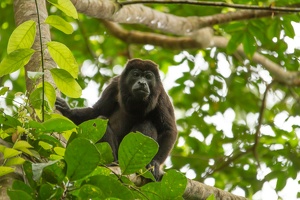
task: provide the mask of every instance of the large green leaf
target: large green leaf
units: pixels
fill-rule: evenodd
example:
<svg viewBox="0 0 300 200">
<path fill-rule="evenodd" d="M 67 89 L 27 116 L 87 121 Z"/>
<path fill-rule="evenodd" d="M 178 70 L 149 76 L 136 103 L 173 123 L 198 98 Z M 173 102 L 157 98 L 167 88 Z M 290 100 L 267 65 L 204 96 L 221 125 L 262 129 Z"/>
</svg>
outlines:
<svg viewBox="0 0 300 200">
<path fill-rule="evenodd" d="M 7 74 L 11 73 L 19 69 L 28 63 L 30 59 L 34 52 L 34 50 L 30 49 L 17 49 L 9 54 L 5 57 L 4 58 L 0 64 L 0 77 Z"/>
<path fill-rule="evenodd" d="M 54 15 L 51 15 L 46 18 L 45 23 L 46 23 L 65 33 L 68 34 L 74 33 L 73 32 L 73 28 L 70 23 L 67 22 L 62 18 L 58 16 Z"/>
<path fill-rule="evenodd" d="M 79 18 L 78 17 L 77 11 L 76 9 L 70 0 L 47 0 L 47 1 L 55 6 L 67 15 L 74 18 L 75 19 Z"/>
<path fill-rule="evenodd" d="M 19 180 L 15 180 L 12 185 L 12 189 L 15 190 L 20 190 L 25 192 L 31 196 L 32 197 L 36 196 L 35 195 L 34 190 L 28 185 L 24 183 L 25 182 Z"/>
<path fill-rule="evenodd" d="M 14 30 L 9 39 L 7 49 L 8 54 L 18 49 L 29 49 L 33 45 L 36 33 L 36 23 L 32 19 L 21 24 Z"/>
<path fill-rule="evenodd" d="M 90 140 L 95 143 L 99 141 L 105 133 L 108 120 L 100 119 L 92 119 L 94 120 L 90 120 L 86 121 L 79 125 L 78 133 L 78 137 L 82 137 Z"/>
<path fill-rule="evenodd" d="M 96 176 L 90 177 L 88 182 L 87 183 L 98 187 L 102 192 L 101 200 L 102 199 L 110 198 L 111 197 L 123 199 L 133 199 L 132 193 L 131 192 L 125 185 L 121 184 L 121 182 L 109 176 L 97 175 Z"/>
<path fill-rule="evenodd" d="M 182 196 L 185 190 L 187 184 L 187 180 L 185 176 L 179 172 L 175 170 L 169 170 L 163 177 L 162 181 L 160 182 L 155 182 L 149 183 L 143 186 L 142 189 L 143 192 L 147 197 L 148 198 L 152 200 L 159 199 L 182 199 Z"/>
<path fill-rule="evenodd" d="M 136 172 L 141 169 L 145 167 L 148 163 L 149 164 L 152 159 L 156 154 L 158 150 L 158 145 L 156 141 L 155 141 L 151 138 L 140 133 L 131 133 L 127 135 L 126 135 L 122 141 L 120 145 L 118 153 L 119 159 L 120 168 L 121 168 L 123 174 L 130 174 Z"/>
<path fill-rule="evenodd" d="M 65 154 L 65 160 L 67 164 L 67 177 L 72 181 L 80 179 L 93 172 L 94 169 L 98 166 L 100 159 L 100 155 L 95 145 L 89 140 L 82 138 L 76 138 L 67 146 Z"/>
<path fill-rule="evenodd" d="M 9 189 L 8 188 L 7 193 L 11 200 L 20 200 L 18 199 L 27 200 L 33 200 L 34 198 L 29 195 L 29 194 L 24 191 L 20 190 L 15 190 Z"/>
<path fill-rule="evenodd" d="M 61 43 L 53 41 L 47 43 L 48 49 L 51 56 L 61 69 L 63 69 L 67 71 L 71 74 L 73 78 L 77 78 L 79 70 L 77 62 L 72 53 L 67 46 Z"/>
<path fill-rule="evenodd" d="M 52 133 L 53 132 L 62 132 L 68 130 L 70 130 L 77 127 L 73 122 L 67 119 L 59 118 L 52 118 L 42 123 L 43 127 L 44 127 L 43 131 L 47 133 L 48 132 Z"/>
<path fill-rule="evenodd" d="M 78 98 L 81 96 L 82 90 L 80 86 L 72 76 L 65 70 L 61 69 L 58 69 L 54 68 L 56 69 L 51 69 L 51 73 L 54 80 L 57 86 L 61 92 L 70 97 L 74 98 Z"/>
</svg>

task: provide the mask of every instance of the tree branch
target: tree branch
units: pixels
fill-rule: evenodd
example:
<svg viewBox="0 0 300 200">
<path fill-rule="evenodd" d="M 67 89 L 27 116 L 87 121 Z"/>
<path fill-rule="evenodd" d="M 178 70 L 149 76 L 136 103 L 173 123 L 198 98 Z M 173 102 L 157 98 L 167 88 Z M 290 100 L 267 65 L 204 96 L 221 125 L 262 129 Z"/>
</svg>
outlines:
<svg viewBox="0 0 300 200">
<path fill-rule="evenodd" d="M 247 200 L 247 198 L 235 195 L 217 188 L 210 186 L 204 184 L 193 180 L 188 179 L 187 185 L 184 193 L 182 197 L 186 200 L 206 200 L 213 193 L 216 199 L 239 200 Z M 141 176 L 134 174 L 133 174 L 126 176 L 136 185 L 141 186 L 149 182 L 148 179 L 145 178 Z M 115 167 L 108 167 L 116 174 L 121 174 L 121 169 L 117 166 L 113 166 Z"/>
<path fill-rule="evenodd" d="M 156 46 L 160 46 L 164 48 L 172 49 L 177 50 L 186 49 L 201 48 L 205 48 L 209 46 L 209 42 L 212 36 L 212 31 L 208 28 L 200 30 L 196 34 L 203 36 L 199 40 L 195 41 L 195 39 L 190 37 L 177 37 L 167 36 L 159 34 L 146 32 L 134 31 L 128 31 L 124 29 L 116 23 L 110 22 L 106 20 L 101 20 L 101 21 L 112 35 L 113 35 L 126 43 L 143 44 L 151 44 Z"/>
<path fill-rule="evenodd" d="M 211 2 L 203 1 L 183 0 L 171 0 L 167 1 L 159 0 L 141 0 L 139 1 L 132 1 L 122 2 L 119 4 L 123 5 L 142 4 L 184 4 L 193 5 L 204 6 L 219 7 L 223 7 L 239 9 L 250 10 L 260 10 L 274 12 L 293 12 L 297 13 L 300 12 L 300 8 L 282 7 L 278 7 L 270 5 L 271 6 L 262 6 L 252 5 L 236 4 L 221 2 Z"/>
<path fill-rule="evenodd" d="M 256 52 L 253 56 L 251 60 L 251 61 L 255 63 L 260 64 L 273 75 L 274 80 L 286 85 L 291 86 L 298 86 L 300 85 L 299 72 L 297 71 L 287 71 L 282 67 L 266 57 Z M 212 46 L 218 47 L 221 48 L 226 48 L 228 44 L 228 39 L 224 37 L 216 36 L 213 39 Z M 242 56 L 242 57 L 247 58 L 247 57 L 244 52 L 243 47 L 240 45 L 237 49 L 237 53 Z"/>
<path fill-rule="evenodd" d="M 226 49 L 228 43 L 228 39 L 224 37 L 218 36 L 212 37 L 211 29 L 198 30 L 204 32 L 196 34 L 189 37 L 175 37 L 152 33 L 148 33 L 136 31 L 127 31 L 117 24 L 103 20 L 102 21 L 111 34 L 118 38 L 127 43 L 144 44 L 149 44 L 171 49 L 184 49 L 201 48 L 216 47 Z M 252 57 L 251 61 L 261 65 L 272 74 L 275 80 L 286 85 L 293 86 L 300 86 L 299 71 L 287 71 L 279 65 L 275 63 L 266 57 L 256 52 Z M 245 54 L 242 46 L 238 46 L 237 53 L 244 58 L 247 58 Z"/>
<path fill-rule="evenodd" d="M 167 13 L 163 13 L 148 7 L 141 5 L 142 4 L 129 5 L 121 7 L 121 5 L 116 2 L 112 1 L 100 0 L 88 0 L 84 1 L 76 0 L 71 0 L 76 8 L 78 12 L 83 13 L 91 17 L 112 21 L 120 23 L 133 24 L 142 24 L 155 30 L 160 30 L 164 32 L 179 35 L 188 35 L 201 28 L 219 24 L 248 19 L 267 17 L 273 16 L 280 13 L 276 11 L 270 10 L 245 10 L 233 12 L 218 14 L 211 16 L 200 17 L 196 16 L 188 17 L 181 17 Z"/>
</svg>

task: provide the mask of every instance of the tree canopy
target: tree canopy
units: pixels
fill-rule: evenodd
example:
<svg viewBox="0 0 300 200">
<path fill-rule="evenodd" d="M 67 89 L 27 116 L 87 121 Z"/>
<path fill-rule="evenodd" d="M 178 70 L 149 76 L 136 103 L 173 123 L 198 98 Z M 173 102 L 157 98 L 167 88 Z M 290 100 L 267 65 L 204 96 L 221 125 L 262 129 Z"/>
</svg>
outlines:
<svg viewBox="0 0 300 200">
<path fill-rule="evenodd" d="M 298 184 L 300 165 L 300 133 L 299 72 L 300 47 L 299 0 L 275 1 L 264 0 L 256 1 L 245 0 L 227 1 L 196 1 L 190 0 L 154 1 L 58 0 L 37 1 L 31 0 L 5 0 L 0 2 L 0 61 L 0 129 L 0 177 L 2 181 L 22 166 L 27 182 L 14 181 L 7 193 L 12 200 L 20 195 L 31 200 L 36 197 L 40 199 L 70 197 L 109 198 L 180 199 L 189 183 L 184 177 L 251 199 L 267 199 L 262 191 L 271 191 L 274 198 L 295 199 L 300 197 L 300 189 L 286 190 Z M 159 65 L 164 84 L 172 100 L 175 109 L 179 136 L 176 144 L 166 164 L 166 174 L 161 182 L 150 183 L 137 188 L 127 176 L 137 171 L 149 178 L 150 174 L 143 168 L 148 162 L 135 156 L 132 161 L 122 158 L 126 166 L 120 166 L 122 172 L 111 175 L 111 170 L 104 166 L 112 160 L 108 144 L 96 143 L 104 134 L 107 121 L 98 119 L 77 126 L 54 112 L 55 97 L 62 95 L 74 107 L 91 106 L 97 99 L 111 78 L 119 74 L 129 58 L 151 59 Z M 130 134 L 126 142 L 130 143 L 135 136 L 147 144 L 154 141 Z M 138 170 L 133 167 L 138 163 Z M 92 124 L 98 124 L 91 129 Z"/>
</svg>

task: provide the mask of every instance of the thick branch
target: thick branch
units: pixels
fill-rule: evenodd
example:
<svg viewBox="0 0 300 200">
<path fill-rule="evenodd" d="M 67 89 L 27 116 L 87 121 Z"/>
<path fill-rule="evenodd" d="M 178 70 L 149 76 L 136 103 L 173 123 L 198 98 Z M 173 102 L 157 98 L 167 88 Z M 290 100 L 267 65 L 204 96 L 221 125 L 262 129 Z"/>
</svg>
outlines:
<svg viewBox="0 0 300 200">
<path fill-rule="evenodd" d="M 133 31 L 128 31 L 124 29 L 116 23 L 110 22 L 105 20 L 101 20 L 111 34 L 128 44 L 132 43 L 139 44 L 151 44 L 156 46 L 160 46 L 164 48 L 172 49 L 176 49 L 180 50 L 185 49 L 200 48 L 204 48 L 208 47 L 212 36 L 212 31 L 208 28 L 202 29 L 197 32 L 197 34 L 202 36 L 196 41 L 191 37 L 175 37 L 152 33 L 147 32 Z"/>
<path fill-rule="evenodd" d="M 193 180 L 188 179 L 188 182 L 185 191 L 183 195 L 183 198 L 187 200 L 206 200 L 213 193 L 216 199 L 239 200 L 247 200 L 247 198 L 235 195 L 217 188 L 210 186 L 204 184 Z M 139 176 L 135 174 L 132 174 L 127 177 L 136 185 L 141 186 L 149 182 L 148 180 L 141 176 Z M 120 168 L 116 166 L 117 167 L 110 167 L 110 168 L 113 172 L 114 173 L 120 175 L 121 173 Z"/>
<path fill-rule="evenodd" d="M 194 35 L 190 38 L 186 37 L 174 37 L 151 33 L 148 33 L 136 31 L 129 31 L 125 30 L 120 26 L 118 24 L 106 21 L 103 22 L 110 32 L 112 34 L 116 37 L 128 43 L 143 44 L 148 44 L 160 46 L 165 48 L 174 49 L 184 49 L 199 48 L 216 47 L 225 49 L 228 44 L 228 39 L 224 37 L 218 36 L 212 37 L 210 30 L 206 29 L 200 30 L 207 32 L 199 33 Z M 297 71 L 293 72 L 287 71 L 279 65 L 275 63 L 266 57 L 258 53 L 255 53 L 252 58 L 253 62 L 260 64 L 266 68 L 273 76 L 275 80 L 284 84 L 292 86 L 296 86 L 300 85 L 299 73 Z M 239 46 L 236 52 L 244 58 L 247 58 L 245 54 L 242 46 Z"/>
<path fill-rule="evenodd" d="M 292 8 L 293 7 L 285 7 L 267 6 L 249 5 L 220 2 L 201 1 L 187 0 L 166 0 L 168 1 L 160 0 L 136 0 L 132 1 L 123 2 L 119 3 L 122 5 L 141 4 L 185 4 L 202 6 L 221 7 L 231 8 L 249 10 L 261 10 L 275 12 L 300 12 L 300 9 L 296 7 Z"/>
<path fill-rule="evenodd" d="M 104 0 L 88 0 L 84 1 L 76 0 L 71 0 L 75 6 L 78 11 L 87 15 L 95 18 L 104 19 L 120 23 L 135 24 L 142 24 L 156 30 L 160 30 L 164 32 L 179 35 L 187 35 L 201 28 L 211 26 L 217 24 L 228 23 L 226 22 L 234 21 L 272 16 L 278 13 L 273 11 L 258 11 L 252 10 L 231 12 L 222 14 L 217 14 L 212 16 L 202 17 L 192 16 L 194 17 L 181 17 L 170 14 L 160 12 L 148 7 L 139 4 L 137 5 L 130 5 L 121 7 L 118 3 L 114 1 Z"/>
</svg>

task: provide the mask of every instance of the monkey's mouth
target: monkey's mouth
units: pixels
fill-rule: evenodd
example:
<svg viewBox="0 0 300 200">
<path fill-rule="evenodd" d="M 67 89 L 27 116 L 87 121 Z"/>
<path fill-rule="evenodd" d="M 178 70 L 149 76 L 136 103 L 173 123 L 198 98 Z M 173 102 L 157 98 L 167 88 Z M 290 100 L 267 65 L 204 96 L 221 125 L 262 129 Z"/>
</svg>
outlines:
<svg viewBox="0 0 300 200">
<path fill-rule="evenodd" d="M 149 90 L 145 89 L 147 88 L 142 87 L 141 88 L 137 88 L 132 91 L 135 93 L 140 93 L 149 94 L 150 93 Z"/>
<path fill-rule="evenodd" d="M 147 97 L 150 93 L 149 91 L 143 88 L 138 88 L 137 90 L 136 88 L 133 92 L 134 96 L 141 98 Z"/>
</svg>

